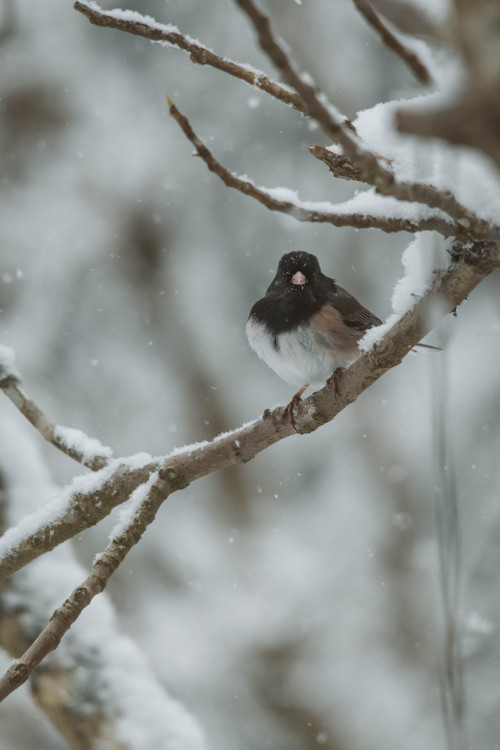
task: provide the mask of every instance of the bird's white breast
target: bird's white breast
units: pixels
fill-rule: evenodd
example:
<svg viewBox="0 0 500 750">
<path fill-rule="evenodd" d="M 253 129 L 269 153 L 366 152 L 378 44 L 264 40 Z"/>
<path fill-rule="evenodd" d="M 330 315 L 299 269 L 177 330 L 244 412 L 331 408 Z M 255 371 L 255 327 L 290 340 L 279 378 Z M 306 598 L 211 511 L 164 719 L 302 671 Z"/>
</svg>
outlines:
<svg viewBox="0 0 500 750">
<path fill-rule="evenodd" d="M 294 385 L 302 386 L 307 383 L 322 387 L 337 367 L 344 367 L 351 363 L 356 357 L 348 356 L 344 353 L 327 348 L 317 341 L 309 326 L 300 325 L 290 331 L 277 334 L 275 347 L 273 336 L 264 324 L 252 317 L 247 321 L 246 332 L 250 346 L 255 353 L 285 381 Z"/>
</svg>

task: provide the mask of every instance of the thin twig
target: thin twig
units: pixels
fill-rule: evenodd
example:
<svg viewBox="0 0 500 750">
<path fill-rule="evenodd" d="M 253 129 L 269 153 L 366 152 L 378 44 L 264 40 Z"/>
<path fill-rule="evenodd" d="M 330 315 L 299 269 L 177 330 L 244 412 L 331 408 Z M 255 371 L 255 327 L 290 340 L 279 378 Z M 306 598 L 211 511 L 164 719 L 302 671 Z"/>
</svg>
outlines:
<svg viewBox="0 0 500 750">
<path fill-rule="evenodd" d="M 357 180 L 376 186 L 376 192 L 386 196 L 390 196 L 402 201 L 422 203 L 432 208 L 437 208 L 446 213 L 474 238 L 496 241 L 500 238 L 500 228 L 492 225 L 479 217 L 472 211 L 459 202 L 450 191 L 444 191 L 429 184 L 415 183 L 406 181 L 400 182 L 396 180 L 388 185 L 375 185 L 375 182 L 368 183 L 354 163 L 346 156 L 337 154 L 321 145 L 317 144 L 309 149 L 310 153 L 315 157 L 326 164 L 334 176 L 349 180 Z"/>
<path fill-rule="evenodd" d="M 116 29 L 154 41 L 166 43 L 189 53 L 191 61 L 197 64 L 211 66 L 245 82 L 263 91 L 278 100 L 305 114 L 305 108 L 301 99 L 296 93 L 288 90 L 275 81 L 270 80 L 263 72 L 250 69 L 229 59 L 220 57 L 208 48 L 198 43 L 171 27 L 152 22 L 150 18 L 136 13 L 134 21 L 120 16 L 120 11 L 105 12 L 94 4 L 90 7 L 87 3 L 77 0 L 74 4 L 74 8 L 87 17 L 91 23 L 98 26 Z"/>
<path fill-rule="evenodd" d="M 406 0 L 371 0 L 377 12 L 381 14 L 402 32 L 414 36 L 427 38 L 431 40 L 441 42 L 453 33 L 449 27 L 453 24 L 439 24 L 432 21 L 430 16 L 426 13 L 425 8 Z"/>
<path fill-rule="evenodd" d="M 209 170 L 215 173 L 226 185 L 239 191 L 263 204 L 270 210 L 285 213 L 302 222 L 328 223 L 338 227 L 350 226 L 357 228 L 377 228 L 389 233 L 403 231 L 412 232 L 434 230 L 445 236 L 466 237 L 463 228 L 436 215 L 416 221 L 398 217 L 374 216 L 364 213 L 354 213 L 332 212 L 309 209 L 295 202 L 276 199 L 271 193 L 261 188 L 256 187 L 252 182 L 237 177 L 219 163 L 210 151 L 194 132 L 188 120 L 169 99 L 169 108 L 171 116 L 176 120 L 186 136 L 195 147 L 198 155 L 203 159 Z"/>
<path fill-rule="evenodd" d="M 377 31 L 383 42 L 386 46 L 399 56 L 412 72 L 420 83 L 427 85 L 432 83 L 432 78 L 427 68 L 415 52 L 414 52 L 402 43 L 381 19 L 367 0 L 353 0 L 358 10 L 372 27 Z"/>
<path fill-rule="evenodd" d="M 112 509 L 125 500 L 136 487 L 146 482 L 151 473 L 159 470 L 159 476 L 167 482 L 171 492 L 215 471 L 249 461 L 262 451 L 284 438 L 297 433 L 309 433 L 330 421 L 389 369 L 399 364 L 406 355 L 431 329 L 431 321 L 436 322 L 436 305 L 441 315 L 444 309 L 452 310 L 466 298 L 479 282 L 500 265 L 500 245 L 493 243 L 480 242 L 454 255 L 453 263 L 447 271 L 436 277 L 435 286 L 422 297 L 409 312 L 405 314 L 373 348 L 364 354 L 340 376 L 339 387 L 328 385 L 291 409 L 280 407 L 265 412 L 261 418 L 223 435 L 202 446 L 188 446 L 159 462 L 155 461 L 135 470 L 122 465 L 94 489 L 81 492 L 65 501 L 65 510 L 55 522 L 27 533 L 25 520 L 20 530 L 15 530 L 21 539 L 14 544 L 6 544 L 6 550 L 0 562 L 0 580 L 23 567 L 27 563 L 105 517 Z"/>
<path fill-rule="evenodd" d="M 364 178 L 360 169 L 352 160 L 343 154 L 338 154 L 319 144 L 309 147 L 309 152 L 317 159 L 326 164 L 334 176 L 341 179 L 359 181 L 369 185 Z"/>
<path fill-rule="evenodd" d="M 102 445 L 95 439 L 91 440 L 79 430 L 80 440 L 92 446 L 92 451 L 82 451 L 78 444 L 72 445 L 65 433 L 71 434 L 70 428 L 62 428 L 54 423 L 28 395 L 22 387 L 18 378 L 11 374 L 0 380 L 0 387 L 5 394 L 26 418 L 38 431 L 42 436 L 46 440 L 68 456 L 94 471 L 98 471 L 107 465 L 111 454 L 110 449 Z"/>
</svg>

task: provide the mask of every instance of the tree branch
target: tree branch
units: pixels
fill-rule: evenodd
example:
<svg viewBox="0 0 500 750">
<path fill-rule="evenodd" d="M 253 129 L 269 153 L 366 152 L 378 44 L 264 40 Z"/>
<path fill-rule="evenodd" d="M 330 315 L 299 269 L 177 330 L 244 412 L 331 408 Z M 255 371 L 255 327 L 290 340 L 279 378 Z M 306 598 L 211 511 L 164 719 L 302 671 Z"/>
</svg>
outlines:
<svg viewBox="0 0 500 750">
<path fill-rule="evenodd" d="M 76 1 L 72 7 L 88 18 L 89 22 L 97 26 L 116 29 L 154 41 L 170 45 L 189 53 L 191 61 L 196 64 L 207 65 L 219 70 L 265 92 L 274 98 L 290 106 L 303 114 L 307 114 L 304 105 L 298 94 L 285 88 L 275 81 L 270 80 L 263 72 L 253 70 L 226 58 L 222 58 L 206 47 L 196 42 L 180 32 L 175 26 L 159 24 L 149 17 L 134 13 L 134 20 L 124 16 L 123 12 L 118 10 L 107 12 L 101 9 L 94 3 L 90 6 L 86 2 Z"/>
<path fill-rule="evenodd" d="M 383 43 L 391 50 L 402 59 L 407 66 L 413 73 L 419 82 L 425 85 L 432 83 L 432 78 L 427 68 L 415 52 L 414 52 L 402 43 L 381 19 L 367 0 L 353 0 L 354 4 L 367 21 L 378 33 Z"/>
<path fill-rule="evenodd" d="M 273 35 L 269 18 L 260 11 L 252 0 L 235 0 L 251 20 L 257 33 L 260 46 L 281 73 L 283 80 L 294 88 L 301 97 L 308 112 L 332 138 L 340 143 L 346 155 L 353 163 L 361 179 L 369 185 L 374 185 L 379 193 L 404 200 L 423 202 L 432 201 L 426 205 L 437 205 L 436 201 L 443 202 L 445 194 L 436 195 L 436 188 L 401 183 L 395 188 L 395 177 L 392 171 L 381 164 L 379 155 L 369 150 L 357 136 L 348 131 L 317 94 L 314 88 L 295 71 L 285 51 Z M 476 229 L 476 236 L 495 239 L 499 236 L 497 230 L 491 231 L 491 227 L 462 206 L 449 193 L 447 199 L 448 208 L 460 215 L 464 229 L 469 230 L 473 223 Z M 403 109 L 397 119 L 399 130 L 408 126 L 409 117 L 404 120 Z M 484 150 L 491 151 L 485 127 Z M 466 233 L 459 231 L 452 234 L 466 240 Z M 497 148 L 495 137 L 493 137 L 493 147 Z M 401 198 L 404 192 L 408 197 Z M 492 122 L 494 117 L 489 117 Z"/>
<path fill-rule="evenodd" d="M 446 25 L 438 26 L 433 22 L 424 9 L 413 3 L 405 0 L 370 0 L 378 13 L 380 13 L 402 32 L 415 36 L 424 37 L 436 41 L 442 41 L 447 32 Z"/>
<path fill-rule="evenodd" d="M 441 190 L 430 184 L 394 181 L 390 184 L 378 185 L 374 181 L 367 183 L 361 172 L 349 158 L 338 154 L 316 143 L 316 145 L 309 148 L 310 153 L 315 157 L 326 164 L 334 176 L 349 180 L 357 180 L 375 186 L 377 193 L 387 196 L 391 196 L 401 201 L 422 203 L 432 208 L 437 208 L 446 213 L 467 232 L 468 236 L 477 239 L 496 241 L 500 240 L 500 228 L 492 225 L 488 222 L 480 218 L 472 211 L 459 202 L 451 192 Z"/>
<path fill-rule="evenodd" d="M 111 617 L 112 602 L 104 596 L 87 615 L 86 625 L 75 630 L 60 649 L 38 669 L 31 673 L 30 686 L 33 699 L 72 749 L 83 750 L 104 746 L 123 750 L 147 746 L 155 747 L 155 741 L 164 731 L 175 746 L 200 750 L 205 747 L 201 733 L 179 704 L 173 701 L 156 679 L 138 649 L 127 636 L 120 633 L 116 617 Z M 54 609 L 67 597 L 68 591 L 87 575 L 76 561 L 71 547 L 65 546 L 22 573 L 0 591 L 0 645 L 15 659 L 21 659 L 36 635 L 42 631 Z M 4 471 L 7 475 L 2 499 L 9 508 L 9 514 L 19 518 L 22 512 L 17 500 L 32 487 L 31 469 L 38 476 L 40 492 L 46 494 L 50 489 L 50 479 L 44 476 L 42 457 L 32 457 L 29 472 L 23 464 L 23 458 L 35 436 L 19 435 L 10 452 L 10 465 L 0 468 L 0 489 Z M 132 534 L 136 514 L 143 515 L 141 504 L 158 475 L 153 474 L 144 488 L 140 487 L 118 516 L 118 521 L 111 535 L 116 544 L 120 543 L 118 537 L 124 538 L 125 524 L 131 527 L 127 535 L 127 543 Z M 151 726 L 151 715 L 144 711 L 144 700 L 153 700 L 159 713 Z M 136 740 L 123 731 L 123 720 L 134 726 Z M 52 634 L 56 632 L 54 618 L 49 624 Z M 78 608 L 80 601 L 75 597 L 71 602 Z M 50 587 L 43 588 L 43 581 L 50 581 Z M 0 534 L 4 531 L 0 513 Z M 36 504 L 38 499 L 31 497 L 31 503 Z M 60 621 L 57 633 L 62 636 Z M 82 697 L 86 707 L 82 712 Z"/>
<path fill-rule="evenodd" d="M 265 191 L 257 189 L 248 181 L 238 180 L 213 159 L 211 168 L 230 186 L 258 200 L 269 208 L 292 215 L 299 221 L 330 223 L 335 226 L 353 226 L 357 228 L 379 228 L 385 232 L 435 230 L 446 236 L 455 236 L 462 240 L 466 240 L 465 229 L 474 237 L 495 240 L 499 232 L 456 201 L 450 193 L 444 193 L 432 187 L 409 183 L 396 183 L 392 171 L 380 164 L 380 156 L 368 151 L 350 130 L 350 122 L 334 116 L 316 93 L 315 89 L 295 72 L 283 48 L 274 37 L 268 18 L 258 10 L 252 0 L 236 0 L 249 17 L 257 32 L 260 45 L 281 73 L 285 82 L 297 89 L 297 94 L 288 91 L 264 75 L 222 58 L 179 32 L 175 27 L 159 24 L 148 17 L 135 14 L 133 20 L 121 10 L 105 12 L 96 5 L 77 0 L 73 6 L 95 25 L 113 28 L 179 47 L 190 54 L 193 62 L 210 65 L 262 89 L 272 96 L 315 118 L 332 138 L 339 141 L 349 156 L 343 157 L 345 166 L 350 158 L 350 166 L 332 171 L 336 176 L 360 180 L 376 187 L 378 193 L 411 202 L 418 202 L 447 212 L 461 226 L 452 228 L 450 223 L 434 218 L 416 224 L 397 218 L 374 217 L 361 214 L 332 214 L 308 209 L 288 201 L 278 201 Z M 355 0 L 360 10 L 369 6 L 366 0 Z"/>
<path fill-rule="evenodd" d="M 94 525 L 104 518 L 118 505 L 124 502 L 137 487 L 147 481 L 151 473 L 158 469 L 159 461 L 150 461 L 139 466 L 127 461 L 113 460 L 109 465 L 93 476 L 85 477 L 84 489 L 79 489 L 79 476 L 60 497 L 50 503 L 50 507 L 42 506 L 29 516 L 25 517 L 19 527 L 15 526 L 5 532 L 0 541 L 0 581 L 4 579 L 44 553 L 50 550 L 84 530 Z M 89 477 L 94 481 L 89 488 Z"/>
<path fill-rule="evenodd" d="M 0 387 L 11 401 L 42 436 L 46 440 L 68 456 L 94 471 L 101 469 L 107 465 L 112 453 L 111 449 L 103 445 L 96 439 L 90 438 L 81 431 L 56 425 L 25 392 L 18 377 L 9 372 L 0 381 Z"/>
<path fill-rule="evenodd" d="M 195 147 L 198 155 L 203 159 L 209 170 L 213 172 L 228 186 L 239 191 L 263 204 L 270 210 L 284 213 L 301 222 L 328 223 L 338 227 L 349 226 L 359 228 L 377 228 L 389 233 L 403 231 L 412 232 L 434 230 L 446 237 L 452 236 L 464 239 L 468 236 L 460 225 L 449 222 L 437 215 L 426 217 L 416 221 L 401 217 L 376 216 L 365 213 L 330 212 L 312 209 L 305 204 L 274 198 L 272 191 L 256 187 L 252 182 L 237 177 L 220 164 L 194 132 L 188 120 L 169 99 L 169 112 L 181 128 L 186 136 Z"/>
</svg>

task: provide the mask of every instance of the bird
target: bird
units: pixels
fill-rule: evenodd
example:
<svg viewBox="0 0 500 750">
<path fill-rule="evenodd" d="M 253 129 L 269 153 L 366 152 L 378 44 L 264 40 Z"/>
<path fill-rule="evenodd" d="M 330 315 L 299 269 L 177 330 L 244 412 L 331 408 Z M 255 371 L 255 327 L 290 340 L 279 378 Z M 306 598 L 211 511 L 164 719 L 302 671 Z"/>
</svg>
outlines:
<svg viewBox="0 0 500 750">
<path fill-rule="evenodd" d="M 362 305 L 333 279 L 322 273 L 317 257 L 311 253 L 297 251 L 284 254 L 279 262 L 276 274 L 265 295 L 253 305 L 245 328 L 250 348 L 287 383 L 306 387 L 324 385 L 337 369 L 347 367 L 361 354 L 357 343 L 371 327 L 381 325 L 382 321 Z"/>
<path fill-rule="evenodd" d="M 279 262 L 276 274 L 265 295 L 253 305 L 246 326 L 246 332 L 250 348 L 284 380 L 293 385 L 302 387 L 294 398 L 299 397 L 308 386 L 322 386 L 333 377 L 340 369 L 348 366 L 360 356 L 358 342 L 370 328 L 381 325 L 382 321 L 362 305 L 333 279 L 322 273 L 318 259 L 315 255 L 302 251 L 295 251 L 283 255 Z"/>
</svg>

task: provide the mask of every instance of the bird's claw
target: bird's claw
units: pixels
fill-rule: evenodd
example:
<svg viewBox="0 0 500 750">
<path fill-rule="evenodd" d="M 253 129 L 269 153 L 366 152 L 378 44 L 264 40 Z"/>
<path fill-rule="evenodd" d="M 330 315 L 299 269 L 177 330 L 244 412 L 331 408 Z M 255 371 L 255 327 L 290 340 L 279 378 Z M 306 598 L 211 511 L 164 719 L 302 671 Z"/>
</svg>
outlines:
<svg viewBox="0 0 500 750">
<path fill-rule="evenodd" d="M 305 384 L 300 390 L 296 392 L 286 407 L 284 413 L 288 418 L 295 430 L 296 429 L 293 414 L 293 409 L 295 405 L 301 401 L 301 396 L 309 386 L 309 384 Z"/>
<path fill-rule="evenodd" d="M 336 395 L 340 395 L 339 380 L 340 376 L 341 376 L 345 369 L 344 367 L 339 367 L 334 370 L 331 376 L 327 380 L 325 385 L 329 386 L 333 385 Z"/>
</svg>

